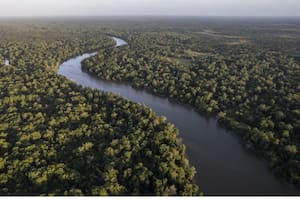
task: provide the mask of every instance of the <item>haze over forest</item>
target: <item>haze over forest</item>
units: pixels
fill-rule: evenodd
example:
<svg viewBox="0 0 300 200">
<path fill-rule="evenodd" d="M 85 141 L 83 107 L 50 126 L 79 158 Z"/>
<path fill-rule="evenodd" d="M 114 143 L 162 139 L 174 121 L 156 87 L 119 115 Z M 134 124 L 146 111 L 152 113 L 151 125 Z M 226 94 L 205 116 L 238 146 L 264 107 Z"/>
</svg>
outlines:
<svg viewBox="0 0 300 200">
<path fill-rule="evenodd" d="M 24 16 L 81 16 L 122 15 L 165 15 L 188 16 L 299 16 L 300 5 L 300 1 L 296 0 L 287 0 L 283 1 L 277 0 L 197 0 L 143 0 L 122 0 L 124 1 L 114 0 L 107 1 L 101 0 L 27 0 L 12 0 L 8 1 L 1 1 L 0 7 L 3 8 L 0 14 L 1 17 Z"/>
</svg>

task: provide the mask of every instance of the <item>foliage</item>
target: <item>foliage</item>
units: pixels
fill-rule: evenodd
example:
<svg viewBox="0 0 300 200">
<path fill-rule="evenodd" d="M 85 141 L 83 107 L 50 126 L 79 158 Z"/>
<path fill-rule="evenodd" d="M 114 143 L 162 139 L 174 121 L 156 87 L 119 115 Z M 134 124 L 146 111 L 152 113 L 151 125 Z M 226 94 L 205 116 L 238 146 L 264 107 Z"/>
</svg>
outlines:
<svg viewBox="0 0 300 200">
<path fill-rule="evenodd" d="M 57 66 L 63 61 L 80 53 L 109 47 L 113 45 L 113 41 L 92 24 L 84 23 L 38 21 L 34 22 L 28 21 L 18 22 L 10 21 L 0 23 L 0 54 L 4 57 L 9 57 L 11 65 L 0 64 L 0 194 L 5 195 L 132 195 L 196 195 L 198 188 L 192 182 L 195 172 L 185 157 L 185 147 L 178 141 L 178 130 L 162 118 L 157 117 L 154 112 L 142 105 L 133 103 L 118 96 L 82 87 L 56 74 Z"/>
<path fill-rule="evenodd" d="M 99 54 L 83 62 L 84 70 L 105 80 L 127 82 L 139 89 L 146 89 L 156 94 L 165 96 L 191 105 L 200 112 L 210 115 L 217 115 L 220 123 L 240 134 L 246 145 L 268 160 L 273 172 L 283 177 L 290 182 L 300 186 L 300 135 L 300 85 L 300 65 L 293 56 L 300 43 L 300 24 L 292 20 L 283 22 L 284 25 L 278 25 L 270 19 L 270 21 L 231 21 L 231 25 L 213 20 L 207 22 L 192 20 L 186 20 L 182 22 L 174 20 L 140 24 L 122 26 L 116 31 L 112 28 L 111 32 L 125 38 L 129 45 L 116 49 L 99 50 Z"/>
</svg>

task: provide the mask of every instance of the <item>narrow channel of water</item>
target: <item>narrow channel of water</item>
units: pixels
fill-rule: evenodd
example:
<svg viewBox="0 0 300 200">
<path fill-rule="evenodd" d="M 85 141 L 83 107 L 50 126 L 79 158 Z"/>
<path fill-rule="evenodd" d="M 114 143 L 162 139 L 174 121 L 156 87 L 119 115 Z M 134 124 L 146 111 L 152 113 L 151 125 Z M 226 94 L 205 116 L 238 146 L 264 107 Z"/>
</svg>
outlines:
<svg viewBox="0 0 300 200">
<path fill-rule="evenodd" d="M 8 59 L 6 58 L 5 57 L 4 63 L 6 66 L 10 64 Z"/>
<path fill-rule="evenodd" d="M 169 122 L 175 124 L 180 131 L 180 136 L 186 146 L 187 154 L 191 164 L 196 167 L 197 173 L 195 179 L 201 190 L 206 195 L 299 195 L 300 191 L 288 184 L 280 183 L 271 173 L 268 169 L 266 163 L 260 160 L 252 153 L 243 148 L 238 137 L 232 133 L 218 127 L 215 119 L 203 117 L 188 106 L 170 102 L 167 98 L 161 98 L 144 91 L 137 90 L 128 85 L 109 82 L 98 79 L 82 71 L 81 66 L 81 61 L 87 58 L 97 54 L 97 52 L 93 53 L 87 53 L 69 60 L 60 65 L 58 73 L 76 82 L 81 85 L 118 94 L 134 102 L 145 104 L 153 110 L 159 115 L 166 116 Z M 116 47 L 128 44 L 120 38 L 112 37 L 116 42 Z"/>
</svg>

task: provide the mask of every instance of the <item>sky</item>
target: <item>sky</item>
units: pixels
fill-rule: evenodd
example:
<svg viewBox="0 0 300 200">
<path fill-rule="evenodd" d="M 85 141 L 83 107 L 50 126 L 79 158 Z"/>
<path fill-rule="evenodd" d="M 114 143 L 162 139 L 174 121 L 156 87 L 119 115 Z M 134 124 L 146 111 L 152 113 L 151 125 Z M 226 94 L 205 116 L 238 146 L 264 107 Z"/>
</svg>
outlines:
<svg viewBox="0 0 300 200">
<path fill-rule="evenodd" d="M 195 16 L 300 16 L 300 0 L 0 0 L 0 16 L 10 17 L 11 16 L 99 16 L 106 15 L 110 16 L 117 15 L 162 15 Z"/>
</svg>

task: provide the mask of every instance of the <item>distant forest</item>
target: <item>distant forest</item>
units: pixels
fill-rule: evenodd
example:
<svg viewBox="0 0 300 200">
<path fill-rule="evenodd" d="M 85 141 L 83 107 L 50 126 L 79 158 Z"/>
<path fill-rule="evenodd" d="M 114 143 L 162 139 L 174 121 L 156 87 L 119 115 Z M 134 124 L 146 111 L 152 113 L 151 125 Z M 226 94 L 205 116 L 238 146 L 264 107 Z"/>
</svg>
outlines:
<svg viewBox="0 0 300 200">
<path fill-rule="evenodd" d="M 98 54 L 82 62 L 85 71 L 104 80 L 129 83 L 135 88 L 144 89 L 153 93 L 191 106 L 204 115 L 217 118 L 220 125 L 238 134 L 245 146 L 267 161 L 272 172 L 276 175 L 300 188 L 300 24 L 298 19 L 267 20 L 197 19 L 141 19 L 103 20 L 92 18 L 90 19 L 48 19 L 0 20 L 0 191 L 0 195 L 18 195 L 22 194 L 45 195 L 199 195 L 203 192 L 193 181 L 196 171 L 186 158 L 184 145 L 180 141 L 180 135 L 176 127 L 143 105 L 131 102 L 119 96 L 82 87 L 57 74 L 58 67 L 63 61 L 80 54 L 97 50 Z M 120 37 L 127 41 L 129 45 L 115 48 L 111 35 Z M 11 65 L 5 65 L 4 58 L 9 59 Z"/>
</svg>

